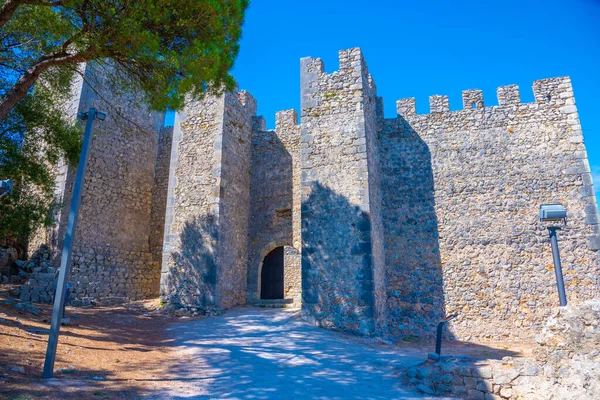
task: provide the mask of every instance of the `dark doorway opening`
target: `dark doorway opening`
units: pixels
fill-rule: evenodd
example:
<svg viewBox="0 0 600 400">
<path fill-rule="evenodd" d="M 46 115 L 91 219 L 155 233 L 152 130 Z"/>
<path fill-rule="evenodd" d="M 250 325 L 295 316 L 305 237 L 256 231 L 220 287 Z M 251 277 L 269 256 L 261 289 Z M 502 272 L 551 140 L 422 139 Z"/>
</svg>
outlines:
<svg viewBox="0 0 600 400">
<path fill-rule="evenodd" d="M 267 254 L 263 262 L 261 274 L 261 299 L 283 299 L 284 291 L 284 247 L 277 247 Z"/>
</svg>

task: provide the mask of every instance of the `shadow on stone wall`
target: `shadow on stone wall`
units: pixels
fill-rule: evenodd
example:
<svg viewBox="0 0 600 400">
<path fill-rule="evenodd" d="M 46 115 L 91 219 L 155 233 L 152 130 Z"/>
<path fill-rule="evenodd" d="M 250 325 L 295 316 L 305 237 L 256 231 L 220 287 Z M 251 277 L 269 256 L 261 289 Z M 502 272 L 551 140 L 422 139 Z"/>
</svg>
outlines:
<svg viewBox="0 0 600 400">
<path fill-rule="evenodd" d="M 302 204 L 302 291 L 303 317 L 311 323 L 325 327 L 334 328 L 359 334 L 372 334 L 374 329 L 374 306 L 371 234 L 371 224 L 369 215 L 356 206 L 351 204 L 346 197 L 317 182 L 313 182 L 310 195 Z"/>
<path fill-rule="evenodd" d="M 216 305 L 216 285 L 217 275 L 216 252 L 218 229 L 214 216 L 209 214 L 186 222 L 180 236 L 180 250 L 171 252 L 172 261 L 166 282 L 166 288 L 163 288 L 163 299 L 172 307 L 210 308 Z"/>
<path fill-rule="evenodd" d="M 430 338 L 435 336 L 437 325 L 444 316 L 445 310 L 442 267 L 439 245 L 438 220 L 435 208 L 434 181 L 430 151 L 428 146 L 415 130 L 400 116 L 387 131 L 380 146 L 381 150 L 380 167 L 384 184 L 382 188 L 382 201 L 385 248 L 386 253 L 387 315 L 387 334 L 396 337 L 412 338 L 416 336 L 420 338 Z"/>
</svg>

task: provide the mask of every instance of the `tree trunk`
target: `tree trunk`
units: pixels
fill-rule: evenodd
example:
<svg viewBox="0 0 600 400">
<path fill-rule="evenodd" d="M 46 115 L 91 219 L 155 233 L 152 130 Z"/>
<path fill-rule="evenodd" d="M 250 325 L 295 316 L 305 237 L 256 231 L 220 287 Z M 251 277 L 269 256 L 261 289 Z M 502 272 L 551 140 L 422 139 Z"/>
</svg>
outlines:
<svg viewBox="0 0 600 400">
<path fill-rule="evenodd" d="M 10 19 L 20 4 L 23 2 L 19 0 L 6 0 L 0 9 L 0 27 L 7 23 Z"/>
</svg>

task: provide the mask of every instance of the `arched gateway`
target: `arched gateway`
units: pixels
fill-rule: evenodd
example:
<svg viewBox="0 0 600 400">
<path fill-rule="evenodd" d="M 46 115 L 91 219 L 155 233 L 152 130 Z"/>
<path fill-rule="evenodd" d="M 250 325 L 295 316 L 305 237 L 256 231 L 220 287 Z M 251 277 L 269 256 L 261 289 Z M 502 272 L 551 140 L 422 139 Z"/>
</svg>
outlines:
<svg viewBox="0 0 600 400">
<path fill-rule="evenodd" d="M 277 247 L 267 254 L 263 261 L 261 273 L 261 282 L 260 299 L 284 299 L 284 247 Z"/>
</svg>

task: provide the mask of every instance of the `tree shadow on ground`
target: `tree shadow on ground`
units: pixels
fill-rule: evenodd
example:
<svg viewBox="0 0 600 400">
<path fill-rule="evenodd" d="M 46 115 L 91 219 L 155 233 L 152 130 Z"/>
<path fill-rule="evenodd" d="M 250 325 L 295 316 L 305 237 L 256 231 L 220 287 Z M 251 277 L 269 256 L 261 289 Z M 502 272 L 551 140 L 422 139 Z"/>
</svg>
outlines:
<svg viewBox="0 0 600 400">
<path fill-rule="evenodd" d="M 179 352 L 179 362 L 173 364 L 168 375 L 189 383 L 171 389 L 167 394 L 173 398 L 218 398 L 253 398 L 270 399 L 291 398 L 362 399 L 422 398 L 404 385 L 402 379 L 405 369 L 418 364 L 426 359 L 427 349 L 406 348 L 382 344 L 377 340 L 326 330 L 311 326 L 300 319 L 300 311 L 248 308 L 231 310 L 227 314 L 199 321 L 174 324 L 169 327 L 169 334 L 175 339 L 172 344 L 186 350 Z M 507 351 L 506 355 L 516 355 Z"/>
</svg>

